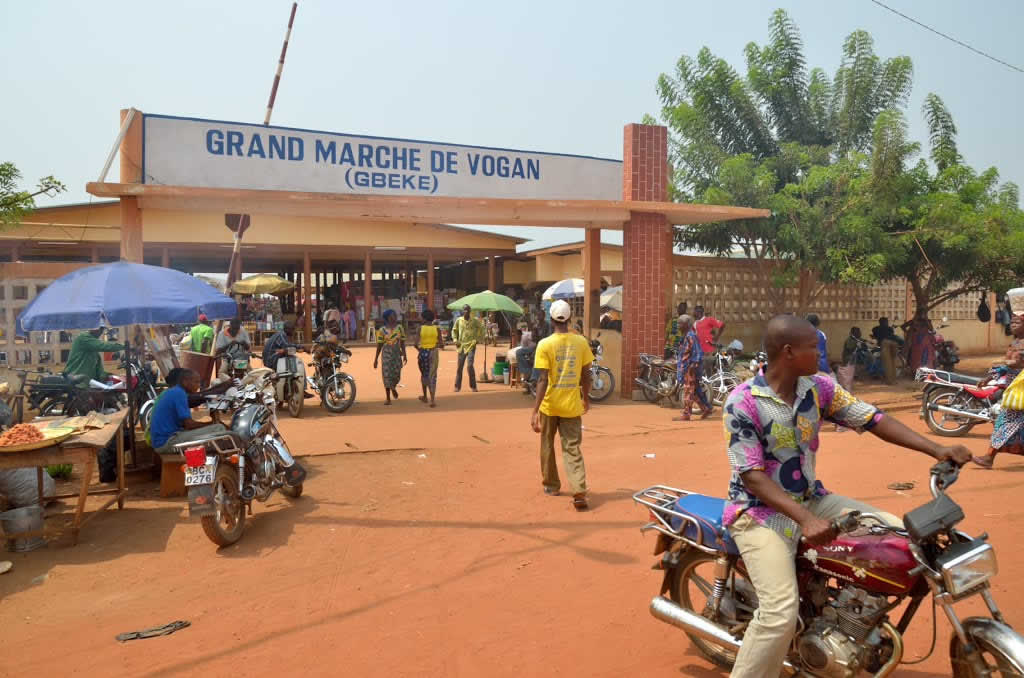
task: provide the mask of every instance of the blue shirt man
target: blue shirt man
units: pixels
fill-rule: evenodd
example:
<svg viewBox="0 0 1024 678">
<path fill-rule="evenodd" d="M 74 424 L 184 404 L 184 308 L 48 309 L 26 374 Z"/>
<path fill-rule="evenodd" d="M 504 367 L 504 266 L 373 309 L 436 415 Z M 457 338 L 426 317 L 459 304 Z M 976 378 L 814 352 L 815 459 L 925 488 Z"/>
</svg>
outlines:
<svg viewBox="0 0 1024 678">
<path fill-rule="evenodd" d="M 226 431 L 225 427 L 219 424 L 203 424 L 192 419 L 187 395 L 199 391 L 199 375 L 190 369 L 174 368 L 167 376 L 166 380 L 171 387 L 160 396 L 155 404 L 149 430 L 151 445 L 159 454 L 172 452 L 174 446 L 207 435 Z"/>
<path fill-rule="evenodd" d="M 150 426 L 150 435 L 154 449 L 163 447 L 172 436 L 180 431 L 184 430 L 183 422 L 191 417 L 191 411 L 188 404 L 188 395 L 180 384 L 171 388 L 160 397 L 154 409 Z"/>
<path fill-rule="evenodd" d="M 818 361 L 818 368 L 820 372 L 827 373 L 831 373 L 828 357 L 827 348 L 827 336 L 820 328 L 820 318 L 815 314 L 807 314 L 806 319 L 815 329 L 817 336 L 817 343 L 819 356 Z"/>
</svg>

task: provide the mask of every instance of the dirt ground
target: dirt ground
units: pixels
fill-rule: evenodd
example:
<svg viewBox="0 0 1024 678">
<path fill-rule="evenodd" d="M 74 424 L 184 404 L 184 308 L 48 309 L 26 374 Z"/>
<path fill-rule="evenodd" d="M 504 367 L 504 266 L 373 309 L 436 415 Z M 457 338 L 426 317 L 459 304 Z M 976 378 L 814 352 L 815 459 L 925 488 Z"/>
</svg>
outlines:
<svg viewBox="0 0 1024 678">
<path fill-rule="evenodd" d="M 0 676 L 124 675 L 371 676 L 725 676 L 696 654 L 685 634 L 651 618 L 646 607 L 660 584 L 660 574 L 650 570 L 654 537 L 637 531 L 648 517 L 631 500 L 632 492 L 657 482 L 721 496 L 729 475 L 720 421 L 672 423 L 670 409 L 615 399 L 595 406 L 585 419 L 584 443 L 592 510 L 578 515 L 566 498 L 541 493 L 537 437 L 529 428 L 529 399 L 503 385 L 482 385 L 479 393 L 452 393 L 455 351 L 442 353 L 439 406 L 431 411 L 418 401 L 418 370 L 407 366 L 400 401 L 387 408 L 369 349 L 358 349 L 352 364 L 359 388 L 356 406 L 343 415 L 330 415 L 311 399 L 301 420 L 282 419 L 283 434 L 311 472 L 303 497 L 293 503 L 277 495 L 266 505 L 256 505 L 240 544 L 217 551 L 179 499 L 160 499 L 147 475 L 132 477 L 126 509 L 106 512 L 84 528 L 77 547 L 63 538 L 36 552 L 0 554 L 15 566 L 0 582 Z M 818 472 L 829 488 L 899 514 L 926 501 L 928 458 L 856 434 L 826 432 Z M 988 532 L 1001 560 L 994 590 L 1011 624 L 1021 624 L 1024 560 L 1018 553 L 1024 515 L 1014 499 L 1024 477 L 1024 459 L 1006 457 L 991 472 L 968 468 L 951 494 L 966 510 L 965 531 Z M 921 665 L 901 668 L 896 676 L 948 676 L 948 623 L 940 617 L 937 653 Z M 863 389 L 922 431 L 908 385 L 895 390 Z M 928 651 L 932 611 L 924 605 L 907 638 L 906 659 L 914 660 Z M 186 619 L 192 626 L 167 637 L 118 643 L 114 635 Z M 981 428 L 962 441 L 980 454 L 991 429 Z M 886 489 L 894 481 L 917 481 L 916 489 L 900 492 Z M 71 506 L 62 506 L 47 524 L 61 524 Z M 962 605 L 965 616 L 980 606 L 970 600 Z"/>
</svg>

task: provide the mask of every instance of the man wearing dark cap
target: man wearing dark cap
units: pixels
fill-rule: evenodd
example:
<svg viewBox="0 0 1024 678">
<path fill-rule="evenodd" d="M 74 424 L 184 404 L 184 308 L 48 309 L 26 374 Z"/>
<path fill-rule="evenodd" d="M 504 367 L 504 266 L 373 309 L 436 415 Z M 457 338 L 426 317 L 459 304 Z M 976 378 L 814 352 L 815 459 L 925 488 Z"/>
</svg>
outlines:
<svg viewBox="0 0 1024 678">
<path fill-rule="evenodd" d="M 764 341 L 768 362 L 763 372 L 735 389 L 724 406 L 724 423 L 728 438 L 727 450 L 732 472 L 723 519 L 741 554 L 760 603 L 746 631 L 731 676 L 735 678 L 778 677 L 797 625 L 800 600 L 795 571 L 796 546 L 800 539 L 813 545 L 828 545 L 836 536 L 831 521 L 853 510 L 871 512 L 892 525 L 903 526 L 897 517 L 851 499 L 829 493 L 816 477 L 815 462 L 823 418 L 859 432 L 867 430 L 884 441 L 962 465 L 971 458 L 964 445 L 944 447 L 916 433 L 878 409 L 853 397 L 829 376 L 819 373 L 818 333 L 808 321 L 792 315 L 773 317 L 766 329 Z"/>
</svg>

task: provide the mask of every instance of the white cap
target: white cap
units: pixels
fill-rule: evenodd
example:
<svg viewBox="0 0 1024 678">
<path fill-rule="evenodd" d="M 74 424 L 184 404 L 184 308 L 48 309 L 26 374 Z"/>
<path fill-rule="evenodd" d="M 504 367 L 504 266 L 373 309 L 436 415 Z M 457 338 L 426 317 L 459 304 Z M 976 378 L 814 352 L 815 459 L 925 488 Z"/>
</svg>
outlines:
<svg viewBox="0 0 1024 678">
<path fill-rule="evenodd" d="M 571 318 L 572 312 L 570 305 L 565 300 L 555 300 L 550 307 L 550 315 L 553 320 L 559 322 L 566 322 Z"/>
</svg>

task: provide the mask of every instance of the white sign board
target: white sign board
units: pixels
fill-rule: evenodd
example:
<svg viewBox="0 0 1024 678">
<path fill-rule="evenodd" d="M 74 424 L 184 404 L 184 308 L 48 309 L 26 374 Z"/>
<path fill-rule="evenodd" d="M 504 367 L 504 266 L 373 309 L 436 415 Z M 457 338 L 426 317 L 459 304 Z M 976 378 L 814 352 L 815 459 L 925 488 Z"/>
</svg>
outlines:
<svg viewBox="0 0 1024 678">
<path fill-rule="evenodd" d="M 533 199 L 582 199 L 619 200 L 622 196 L 622 161 L 597 158 L 353 135 L 146 114 L 143 123 L 143 174 L 145 183 L 200 187 L 361 194 Z"/>
</svg>

